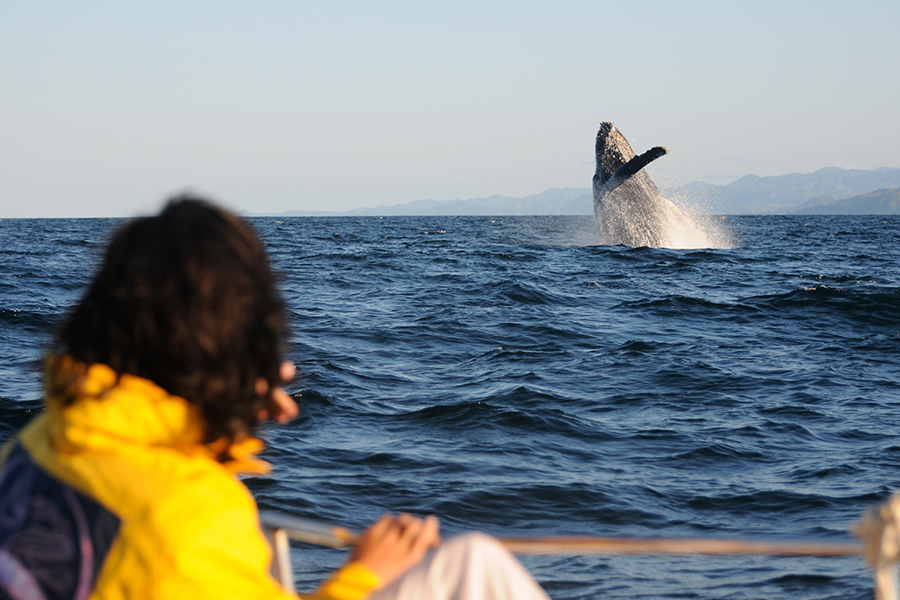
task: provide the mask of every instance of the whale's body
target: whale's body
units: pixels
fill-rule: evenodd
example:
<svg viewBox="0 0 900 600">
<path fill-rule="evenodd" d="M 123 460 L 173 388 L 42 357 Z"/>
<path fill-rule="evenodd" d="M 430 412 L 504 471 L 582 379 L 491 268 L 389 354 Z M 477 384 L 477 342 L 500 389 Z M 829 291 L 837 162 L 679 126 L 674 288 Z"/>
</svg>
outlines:
<svg viewBox="0 0 900 600">
<path fill-rule="evenodd" d="M 647 173 L 642 170 L 646 165 L 667 153 L 666 148 L 658 146 L 636 156 L 627 141 L 611 122 L 602 122 L 596 140 L 596 169 L 593 179 L 594 210 L 602 245 L 614 245 L 664 247 L 711 247 L 705 236 L 685 213 L 662 195 Z M 687 228 L 690 237 L 694 240 L 685 245 L 683 239 Z"/>
</svg>

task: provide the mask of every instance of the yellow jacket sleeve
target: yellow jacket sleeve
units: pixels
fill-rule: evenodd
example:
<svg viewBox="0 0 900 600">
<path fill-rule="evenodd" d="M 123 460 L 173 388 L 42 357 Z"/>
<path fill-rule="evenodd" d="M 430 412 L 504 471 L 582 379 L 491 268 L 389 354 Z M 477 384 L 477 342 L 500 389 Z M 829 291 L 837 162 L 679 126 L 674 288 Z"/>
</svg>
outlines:
<svg viewBox="0 0 900 600">
<path fill-rule="evenodd" d="M 314 600 L 363 600 L 373 591 L 381 586 L 382 582 L 380 577 L 370 569 L 359 563 L 352 562 L 344 566 L 323 583 L 313 595 L 304 595 L 303 599 Z"/>
</svg>

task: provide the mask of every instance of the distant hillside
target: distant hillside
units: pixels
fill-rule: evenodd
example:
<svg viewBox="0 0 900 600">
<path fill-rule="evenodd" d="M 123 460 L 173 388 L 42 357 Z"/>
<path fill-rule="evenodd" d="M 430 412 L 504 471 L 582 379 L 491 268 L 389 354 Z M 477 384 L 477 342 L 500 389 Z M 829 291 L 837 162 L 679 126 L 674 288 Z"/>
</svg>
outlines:
<svg viewBox="0 0 900 600">
<path fill-rule="evenodd" d="M 357 209 L 340 213 L 333 212 L 289 211 L 281 214 L 285 216 L 326 216 L 331 215 L 356 216 L 471 215 L 498 216 L 523 215 L 582 215 L 593 214 L 593 201 L 590 189 L 564 188 L 551 188 L 539 194 L 520 198 L 507 197 L 496 195 L 485 198 L 439 201 L 430 199 L 418 200 L 403 204 Z"/>
<path fill-rule="evenodd" d="M 853 214 L 862 214 L 893 215 L 900 214 L 900 188 L 890 188 L 880 190 L 867 194 L 827 204 L 823 204 L 813 201 L 811 205 L 807 205 L 796 211 L 797 214 L 840 214 L 844 215 Z"/>
<path fill-rule="evenodd" d="M 662 190 L 665 195 L 691 212 L 699 211 L 716 214 L 897 214 L 895 195 L 900 185 L 900 169 L 882 168 L 869 171 L 834 168 L 825 168 L 812 173 L 762 177 L 748 175 L 726 185 L 716 185 L 695 181 L 680 187 Z M 475 215 L 498 216 L 525 215 L 593 215 L 592 191 L 587 188 L 551 188 L 539 194 L 520 198 L 497 196 L 464 200 L 418 200 L 403 204 L 357 209 L 345 212 L 291 211 L 279 214 L 283 216 L 350 216 Z"/>
<path fill-rule="evenodd" d="M 760 177 L 753 175 L 747 175 L 727 185 L 713 185 L 698 181 L 668 191 L 673 198 L 689 198 L 702 205 L 714 214 L 788 214 L 809 206 L 810 202 L 816 205 L 830 205 L 839 201 L 871 193 L 876 190 L 900 187 L 900 169 L 882 168 L 870 171 L 843 169 L 830 167 L 808 174 L 797 173 L 779 176 Z"/>
</svg>

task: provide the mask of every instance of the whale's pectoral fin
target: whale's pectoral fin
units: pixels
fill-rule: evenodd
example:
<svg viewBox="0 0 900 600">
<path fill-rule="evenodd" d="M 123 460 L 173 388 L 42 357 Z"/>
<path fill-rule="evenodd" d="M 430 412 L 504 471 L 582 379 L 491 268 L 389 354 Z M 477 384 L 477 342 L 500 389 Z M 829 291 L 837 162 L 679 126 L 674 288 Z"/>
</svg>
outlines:
<svg viewBox="0 0 900 600">
<path fill-rule="evenodd" d="M 602 192 L 604 196 L 610 193 L 651 162 L 664 155 L 668 152 L 665 147 L 657 146 L 647 151 L 640 155 L 635 156 L 626 163 L 617 169 L 607 182 L 603 186 Z"/>
<path fill-rule="evenodd" d="M 618 168 L 611 179 L 621 178 L 623 181 L 632 176 L 651 162 L 663 156 L 668 152 L 665 147 L 657 146 L 647 151 L 640 155 L 634 157 L 622 166 Z"/>
</svg>

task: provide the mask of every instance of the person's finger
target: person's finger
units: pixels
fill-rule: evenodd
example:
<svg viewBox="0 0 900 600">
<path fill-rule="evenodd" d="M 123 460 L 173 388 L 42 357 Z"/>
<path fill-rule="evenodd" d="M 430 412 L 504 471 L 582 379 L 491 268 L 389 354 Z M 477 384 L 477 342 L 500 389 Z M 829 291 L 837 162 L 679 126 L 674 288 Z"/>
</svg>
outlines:
<svg viewBox="0 0 900 600">
<path fill-rule="evenodd" d="M 393 516 L 389 514 L 385 514 L 377 521 L 367 528 L 361 537 L 358 543 L 351 554 L 351 560 L 355 560 L 364 556 L 369 552 L 371 547 L 376 547 L 386 537 L 390 534 L 390 530 L 397 526 Z"/>
<path fill-rule="evenodd" d="M 408 514 L 402 514 L 398 516 L 397 521 L 399 528 L 399 541 L 410 549 L 416 546 L 416 542 L 420 535 L 423 527 L 423 522 L 419 519 Z"/>
<path fill-rule="evenodd" d="M 416 555 L 422 556 L 426 550 L 432 547 L 439 545 L 440 541 L 439 532 L 439 523 L 437 518 L 433 516 L 429 516 L 424 520 L 420 521 L 417 534 L 411 545 L 411 551 Z"/>
<path fill-rule="evenodd" d="M 384 515 L 377 521 L 370 526 L 365 533 L 369 535 L 369 537 L 378 537 L 379 534 L 386 530 L 390 527 L 390 520 L 389 515 Z"/>
<path fill-rule="evenodd" d="M 421 556 L 429 548 L 436 546 L 440 544 L 439 528 L 439 522 L 437 518 L 433 516 L 428 516 L 425 520 L 406 514 L 402 514 L 397 519 L 398 523 L 403 527 L 400 540 L 409 550 L 414 555 Z"/>
<path fill-rule="evenodd" d="M 438 518 L 433 515 L 428 515 L 425 520 L 427 529 L 430 535 L 431 541 L 430 546 L 435 546 L 440 545 L 441 541 L 440 530 L 440 523 Z"/>
<path fill-rule="evenodd" d="M 420 522 L 420 519 L 411 515 L 407 513 L 402 513 L 396 517 L 396 520 L 404 529 L 411 526 L 414 526 Z"/>
</svg>

